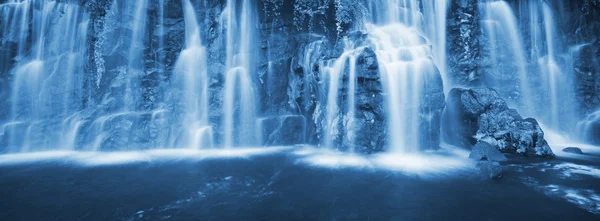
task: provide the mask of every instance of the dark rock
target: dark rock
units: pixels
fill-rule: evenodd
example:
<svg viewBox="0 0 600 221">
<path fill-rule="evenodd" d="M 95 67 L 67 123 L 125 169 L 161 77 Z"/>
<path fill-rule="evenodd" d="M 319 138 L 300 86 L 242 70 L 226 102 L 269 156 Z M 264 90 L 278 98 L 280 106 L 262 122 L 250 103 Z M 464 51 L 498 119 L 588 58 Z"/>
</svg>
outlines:
<svg viewBox="0 0 600 221">
<path fill-rule="evenodd" d="M 291 145 L 302 144 L 306 143 L 306 137 L 305 133 L 306 129 L 306 121 L 304 116 L 298 115 L 288 115 L 286 116 L 281 116 L 269 117 L 261 119 L 260 121 L 262 136 L 262 145 L 269 146 Z"/>
<path fill-rule="evenodd" d="M 478 10 L 479 0 L 461 0 L 457 1 L 450 1 L 449 5 L 447 31 L 447 35 L 448 53 L 452 55 L 448 57 L 448 70 L 449 80 L 452 81 L 453 85 L 466 86 L 476 85 L 482 80 L 482 76 L 479 65 L 481 59 L 480 52 L 481 31 L 480 24 L 480 16 Z"/>
<path fill-rule="evenodd" d="M 387 137 L 385 121 L 384 99 L 382 93 L 382 85 L 377 58 L 373 50 L 366 48 L 357 56 L 356 63 L 356 76 L 357 78 L 355 96 L 355 112 L 351 112 L 348 108 L 342 108 L 343 115 L 339 120 L 341 131 L 338 133 L 341 138 L 341 144 L 340 149 L 350 149 L 358 152 L 369 153 L 377 152 L 383 150 Z M 340 95 L 343 97 L 349 95 L 348 86 L 349 82 L 348 73 L 349 68 L 345 68 L 343 85 L 340 89 Z M 348 107 L 347 99 L 341 99 L 339 103 L 340 107 Z"/>
<path fill-rule="evenodd" d="M 469 158 L 476 160 L 502 161 L 506 161 L 507 159 L 500 151 L 493 146 L 485 142 L 481 141 L 480 140 L 473 148 L 469 156 Z"/>
<path fill-rule="evenodd" d="M 498 93 L 492 89 L 483 88 L 473 89 L 465 89 L 455 88 L 450 91 L 444 116 L 444 124 L 443 131 L 448 142 L 453 144 L 467 147 L 471 147 L 481 140 L 492 145 L 504 153 L 514 153 L 529 156 L 554 156 L 544 137 L 544 133 L 535 119 L 531 118 L 523 119 L 516 110 L 509 108 L 505 101 L 501 99 Z"/>
<path fill-rule="evenodd" d="M 477 163 L 477 167 L 481 170 L 479 171 L 485 176 L 491 179 L 500 179 L 503 175 L 503 171 L 502 167 L 499 162 L 489 161 L 480 161 Z"/>
<path fill-rule="evenodd" d="M 568 147 L 566 148 L 565 148 L 561 151 L 565 152 L 577 154 L 583 154 L 582 150 L 580 148 L 576 147 Z"/>
<path fill-rule="evenodd" d="M 441 122 L 441 118 L 445 105 L 445 99 L 442 76 L 436 67 L 432 67 L 433 70 L 427 72 L 422 76 L 424 84 L 422 86 L 421 102 L 420 107 L 419 121 L 420 147 L 421 150 L 435 150 L 439 149 L 441 133 L 440 135 Z"/>
</svg>

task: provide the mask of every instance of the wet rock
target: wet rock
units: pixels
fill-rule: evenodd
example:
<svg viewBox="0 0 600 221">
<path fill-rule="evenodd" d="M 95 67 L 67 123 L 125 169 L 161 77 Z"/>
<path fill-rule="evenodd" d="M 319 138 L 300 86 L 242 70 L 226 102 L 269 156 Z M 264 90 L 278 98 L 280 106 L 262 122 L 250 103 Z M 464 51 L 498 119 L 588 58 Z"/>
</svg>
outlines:
<svg viewBox="0 0 600 221">
<path fill-rule="evenodd" d="M 476 160 L 480 160 L 499 161 L 504 161 L 508 159 L 495 147 L 485 142 L 481 141 L 480 140 L 473 148 L 469 156 L 469 158 Z"/>
<path fill-rule="evenodd" d="M 450 91 L 444 116 L 444 125 L 443 130 L 448 142 L 453 144 L 467 147 L 471 147 L 481 140 L 492 145 L 503 153 L 513 153 L 528 156 L 554 156 L 547 142 L 544 138 L 544 133 L 535 119 L 531 118 L 523 119 L 515 109 L 510 109 L 506 103 L 495 90 L 486 88 L 468 89 L 455 88 Z"/>
<path fill-rule="evenodd" d="M 582 150 L 580 148 L 576 147 L 568 147 L 566 148 L 565 148 L 561 151 L 565 152 L 577 154 L 583 154 Z"/>
<path fill-rule="evenodd" d="M 482 174 L 483 175 L 491 179 L 500 179 L 503 175 L 503 171 L 502 167 L 499 162 L 491 161 L 481 161 L 476 164 Z"/>
<path fill-rule="evenodd" d="M 483 80 L 480 64 L 481 58 L 480 51 L 481 39 L 480 16 L 478 10 L 478 5 L 479 1 L 475 0 L 461 0 L 459 1 L 450 1 L 449 4 L 447 31 L 448 41 L 448 51 L 452 56 L 448 56 L 448 70 L 449 79 L 454 85 L 467 86 L 475 85 Z"/>
<path fill-rule="evenodd" d="M 366 48 L 357 58 L 357 66 L 356 70 L 357 80 L 357 90 L 355 95 L 356 99 L 356 112 L 354 116 L 349 116 L 347 112 L 344 121 L 346 126 L 347 134 L 345 141 L 355 150 L 361 152 L 369 153 L 381 151 L 384 147 L 387 136 L 385 125 L 384 111 L 382 91 L 382 85 L 378 68 L 376 55 L 370 48 Z"/>
<path fill-rule="evenodd" d="M 419 141 L 421 150 L 435 150 L 439 149 L 441 133 L 440 135 L 441 122 L 441 118 L 445 105 L 445 98 L 442 78 L 438 69 L 433 66 L 433 71 L 425 73 L 423 77 L 424 84 L 422 92 L 420 96 L 421 103 L 419 109 L 419 129 L 420 139 Z"/>
<path fill-rule="evenodd" d="M 298 115 L 289 115 L 283 116 L 267 117 L 260 120 L 261 129 L 262 135 L 262 145 L 269 146 L 291 145 L 302 144 L 306 143 L 306 137 L 305 133 L 306 129 L 306 121 L 304 116 Z"/>
</svg>

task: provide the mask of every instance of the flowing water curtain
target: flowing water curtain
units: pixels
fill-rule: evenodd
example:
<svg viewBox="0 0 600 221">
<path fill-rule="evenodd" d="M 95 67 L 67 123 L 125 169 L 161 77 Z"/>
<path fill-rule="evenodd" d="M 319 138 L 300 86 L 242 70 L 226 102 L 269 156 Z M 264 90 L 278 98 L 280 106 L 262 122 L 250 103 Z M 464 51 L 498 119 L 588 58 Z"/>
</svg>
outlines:
<svg viewBox="0 0 600 221">
<path fill-rule="evenodd" d="M 256 66 L 258 51 L 257 44 L 257 26 L 259 23 L 255 5 L 249 0 L 228 0 L 227 5 L 222 14 L 221 25 L 221 29 L 225 36 L 226 66 L 224 72 L 225 85 L 223 91 L 223 118 L 222 122 L 223 132 L 223 140 L 222 142 L 224 147 L 242 146 L 249 146 L 256 145 L 259 137 L 261 137 L 257 128 L 257 116 L 258 104 L 256 84 Z"/>
<path fill-rule="evenodd" d="M 355 126 L 353 122 L 355 112 L 356 68 L 357 57 L 365 47 L 371 48 L 375 53 L 378 60 L 383 83 L 385 98 L 389 139 L 388 147 L 393 151 L 402 152 L 412 152 L 420 149 L 423 136 L 419 131 L 423 122 L 427 120 L 427 114 L 421 112 L 422 106 L 421 101 L 426 85 L 424 79 L 432 75 L 439 74 L 433 59 L 434 55 L 429 46 L 446 40 L 442 39 L 435 39 L 438 35 L 432 31 L 435 27 L 446 26 L 435 22 L 445 23 L 445 19 L 438 19 L 424 20 L 421 5 L 416 1 L 388 1 L 380 0 L 360 2 L 367 11 L 361 21 L 354 21 L 363 25 L 357 28 L 368 34 L 365 41 L 345 38 L 346 49 L 339 58 L 321 64 L 322 68 L 321 74 L 327 78 L 328 86 L 325 113 L 326 123 L 322 145 L 332 148 L 338 148 L 348 144 L 342 145 L 342 137 L 346 137 L 351 149 Z M 339 91 L 346 87 L 341 79 L 346 73 L 349 79 L 348 83 L 346 107 L 341 106 Z M 428 13 L 439 12 L 444 14 L 447 6 L 443 3 L 438 5 L 427 4 Z M 440 57 L 444 57 L 445 45 L 441 44 L 441 53 Z M 430 31 L 433 40 L 427 40 L 426 31 Z"/>
<path fill-rule="evenodd" d="M 501 79 L 513 75 L 517 80 L 515 91 L 519 93 L 502 94 L 508 98 L 514 100 L 518 97 L 513 105 L 526 115 L 536 117 L 546 126 L 559 130 L 574 128 L 577 114 L 574 108 L 574 92 L 572 75 L 573 55 L 567 48 L 561 37 L 557 32 L 557 19 L 554 7 L 560 7 L 560 2 L 537 0 L 529 1 L 518 4 L 519 10 L 515 11 L 514 6 L 505 1 L 482 0 L 479 8 L 482 14 L 481 25 L 488 40 L 486 46 L 490 51 L 489 56 L 492 68 L 491 74 L 496 75 L 495 79 Z M 500 81 L 496 82 L 489 82 L 492 86 L 504 89 L 509 89 L 513 86 L 507 86 L 507 82 Z"/>
<path fill-rule="evenodd" d="M 175 83 L 174 87 L 182 89 L 180 97 L 182 106 L 183 106 L 179 124 L 183 126 L 182 130 L 176 140 L 181 140 L 170 146 L 181 146 L 194 149 L 211 147 L 213 142 L 213 132 L 208 120 L 209 105 L 208 82 L 209 81 L 206 64 L 206 51 L 202 44 L 200 29 L 194 7 L 189 0 L 182 0 L 184 10 L 185 30 L 185 46 L 176 62 L 174 70 L 174 79 Z"/>
<path fill-rule="evenodd" d="M 519 105 L 522 112 L 531 115 L 533 106 L 531 87 L 528 80 L 527 60 L 525 54 L 525 47 L 523 41 L 523 36 L 520 30 L 516 16 L 509 4 L 503 1 L 486 1 L 481 3 L 479 8 L 482 14 L 481 26 L 484 28 L 484 33 L 488 39 L 488 47 L 490 51 L 490 58 L 492 62 L 492 70 L 487 79 L 490 86 L 502 88 L 517 89 L 502 94 Z M 513 75 L 517 82 L 516 87 L 506 85 L 506 75 Z"/>
<path fill-rule="evenodd" d="M 82 92 L 84 55 L 89 17 L 82 7 L 78 5 L 54 1 L 32 0 L 24 1 L 11 1 L 0 6 L 5 13 L 3 29 L 9 31 L 2 36 L 5 41 L 16 41 L 18 46 L 16 57 L 18 61 L 13 67 L 11 73 L 13 77 L 11 97 L 11 121 L 3 125 L 3 139 L 8 139 L 11 152 L 30 151 L 37 149 L 75 149 L 74 137 L 83 121 L 76 115 L 82 108 L 83 101 L 85 97 Z"/>
</svg>

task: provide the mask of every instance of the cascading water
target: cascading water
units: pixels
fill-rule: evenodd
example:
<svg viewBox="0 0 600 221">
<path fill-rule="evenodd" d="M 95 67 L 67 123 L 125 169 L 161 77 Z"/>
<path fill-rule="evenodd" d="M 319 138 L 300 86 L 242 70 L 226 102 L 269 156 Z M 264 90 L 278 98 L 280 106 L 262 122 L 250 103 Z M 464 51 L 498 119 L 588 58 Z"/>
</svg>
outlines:
<svg viewBox="0 0 600 221">
<path fill-rule="evenodd" d="M 193 6 L 189 0 L 182 0 L 184 8 L 184 16 L 186 25 L 185 30 L 185 48 L 180 54 L 174 68 L 175 80 L 177 87 L 182 88 L 181 100 L 184 106 L 180 124 L 186 128 L 182 131 L 181 142 L 179 145 L 170 145 L 173 146 L 178 146 L 182 145 L 192 148 L 208 147 L 212 146 L 212 128 L 209 124 L 208 119 L 208 97 L 208 77 L 206 67 L 206 62 L 205 49 L 201 44 L 200 29 L 197 22 L 197 18 Z"/>
<path fill-rule="evenodd" d="M 143 0 L 121 2 L 118 0 L 114 0 L 113 5 L 117 7 L 120 3 L 125 4 L 132 4 L 124 7 L 133 10 L 132 30 L 129 49 L 127 58 L 128 60 L 127 66 L 127 71 L 124 77 L 126 83 L 125 92 L 123 98 L 124 102 L 123 111 L 132 111 L 136 110 L 135 104 L 139 98 L 139 84 L 137 79 L 143 74 L 143 65 L 142 61 L 144 60 L 143 55 L 143 51 L 145 47 L 144 40 L 144 36 L 146 24 L 146 13 L 149 1 Z M 129 13 L 128 11 L 123 13 Z"/>
<path fill-rule="evenodd" d="M 489 38 L 490 58 L 494 66 L 491 71 L 498 76 L 498 82 L 490 82 L 496 87 L 501 87 L 507 83 L 502 75 L 508 73 L 512 74 L 517 73 L 518 79 L 519 97 L 518 101 L 522 106 L 522 112 L 527 113 L 531 113 L 532 104 L 530 87 L 532 86 L 528 83 L 527 66 L 524 47 L 521 33 L 519 29 L 517 19 L 509 4 L 503 1 L 491 1 L 480 4 L 480 9 L 484 16 L 481 22 L 484 29 L 485 35 Z M 509 45 L 507 48 L 505 44 Z"/>
<path fill-rule="evenodd" d="M 423 14 L 427 25 L 424 27 L 429 38 L 432 44 L 434 57 L 434 61 L 440 72 L 443 79 L 445 93 L 451 88 L 449 84 L 450 80 L 446 77 L 447 73 L 446 69 L 447 67 L 446 61 L 447 57 L 446 47 L 447 35 L 446 37 L 447 12 L 449 4 L 448 0 L 422 0 Z"/>
<path fill-rule="evenodd" d="M 224 96 L 223 137 L 223 144 L 226 148 L 238 145 L 255 145 L 260 135 L 256 133 L 257 120 L 256 116 L 257 106 L 256 94 L 254 86 L 255 71 L 254 62 L 256 62 L 256 30 L 257 18 L 250 0 L 228 0 L 226 8 L 223 17 L 225 23 L 222 27 L 226 33 L 226 59 Z"/>
<path fill-rule="evenodd" d="M 328 86 L 326 116 L 327 126 L 323 145 L 327 147 L 336 147 L 337 139 L 341 136 L 346 136 L 351 144 L 355 133 L 353 121 L 355 113 L 356 73 L 356 65 L 357 57 L 365 47 L 371 48 L 377 56 L 385 97 L 388 131 L 388 148 L 395 152 L 412 152 L 420 150 L 425 135 L 420 133 L 420 128 L 423 123 L 428 121 L 429 116 L 423 116 L 421 99 L 427 85 L 426 79 L 438 73 L 431 48 L 432 41 L 439 42 L 444 42 L 446 37 L 435 32 L 436 27 L 444 27 L 445 19 L 443 14 L 436 18 L 424 28 L 423 9 L 430 15 L 437 13 L 446 14 L 446 1 L 435 3 L 429 2 L 422 7 L 415 1 L 369 1 L 367 4 L 370 17 L 365 18 L 365 26 L 360 28 L 366 32 L 368 36 L 364 44 L 355 45 L 356 42 L 345 43 L 347 48 L 340 57 L 326 64 L 321 74 L 327 77 L 329 82 Z M 341 87 L 342 76 L 348 71 L 348 110 L 342 113 L 339 106 L 339 91 Z M 437 59 L 439 65 L 445 66 L 445 44 L 435 46 L 439 54 Z M 424 36 L 427 31 L 433 40 L 428 41 Z M 340 117 L 343 113 L 347 114 L 344 118 Z"/>
<path fill-rule="evenodd" d="M 374 152 L 382 150 L 364 147 L 382 145 L 395 152 L 413 152 L 422 149 L 428 138 L 421 128 L 436 128 L 432 102 L 443 106 L 443 91 L 451 88 L 446 60 L 452 56 L 446 53 L 448 8 L 457 6 L 450 0 L 392 0 L 356 1 L 357 5 L 345 5 L 346 1 L 318 1 L 318 10 L 313 11 L 310 4 L 294 14 L 309 13 L 310 25 L 323 24 L 323 28 L 291 29 L 291 16 L 285 15 L 286 10 L 300 10 L 283 1 L 274 1 L 276 13 L 258 14 L 261 4 L 251 0 L 229 0 L 225 2 L 193 1 L 106 0 L 100 7 L 77 1 L 42 0 L 10 0 L 0 5 L 1 50 L 0 84 L 9 86 L 0 89 L 1 106 L 0 141 L 3 152 L 31 152 L 41 150 L 131 150 L 161 148 L 190 148 L 252 146 L 260 144 L 266 127 L 274 127 L 280 133 L 289 133 L 281 122 L 257 122 L 258 118 L 276 121 L 299 115 L 311 143 L 333 148 L 344 147 L 351 151 Z M 568 114 L 573 114 L 571 102 L 573 50 L 567 47 L 557 23 L 561 18 L 552 1 L 535 0 L 520 4 L 518 14 L 510 1 L 481 0 L 476 8 L 484 36 L 480 47 L 489 49 L 482 71 L 496 81 L 482 86 L 504 87 L 522 113 L 537 117 L 547 126 L 563 128 L 575 125 Z M 372 143 L 363 142 L 368 130 L 381 132 L 385 139 L 378 139 Z M 270 105 L 258 105 L 273 99 L 286 106 L 277 111 Z M 445 84 L 442 93 L 432 92 L 439 82 Z M 282 51 L 281 43 L 288 40 L 292 43 Z M 333 17 L 323 16 L 334 11 L 339 14 Z M 593 114 L 582 125 L 595 120 Z M 310 30 L 306 39 L 303 30 Z M 287 117 L 272 116 L 275 112 Z"/>
<path fill-rule="evenodd" d="M 425 39 L 416 34 L 405 34 L 416 32 L 409 28 L 400 24 L 385 26 L 381 28 L 373 29 L 373 36 L 372 41 L 381 67 L 383 67 L 382 74 L 384 82 L 384 88 L 387 95 L 388 117 L 388 121 L 390 136 L 390 146 L 393 150 L 413 152 L 419 150 L 421 133 L 415 128 L 419 128 L 421 113 L 421 96 L 424 85 L 424 76 L 433 73 L 437 70 L 431 58 L 432 54 L 430 48 Z M 402 36 L 401 40 L 394 40 L 392 36 Z"/>
<path fill-rule="evenodd" d="M 520 19 L 528 22 L 528 29 L 520 28 L 525 24 L 520 24 L 514 11 L 510 4 L 504 1 L 485 0 L 480 2 L 480 11 L 482 15 L 481 25 L 489 43 L 486 47 L 490 49 L 491 68 L 488 74 L 496 80 L 489 81 L 490 86 L 506 88 L 507 82 L 510 86 L 510 78 L 516 74 L 519 94 L 520 99 L 514 104 L 525 115 L 535 116 L 547 126 L 557 130 L 563 130 L 567 128 L 574 128 L 576 112 L 573 108 L 573 80 L 567 76 L 567 68 L 572 66 L 572 53 L 565 48 L 556 32 L 555 16 L 552 7 L 548 1 L 536 0 L 520 4 L 519 12 L 528 14 L 519 14 Z M 524 40 L 527 35 L 528 35 L 528 45 Z M 514 95 L 508 94 L 509 99 Z"/>
<path fill-rule="evenodd" d="M 82 75 L 83 55 L 86 45 L 86 37 L 89 18 L 80 6 L 52 1 L 28 1 L 12 1 L 1 6 L 5 14 L 4 22 L 5 30 L 10 31 L 1 34 L 4 40 L 16 41 L 18 45 L 17 55 L 18 61 L 11 72 L 13 76 L 10 120 L 2 125 L 4 133 L 0 135 L 9 145 L 9 150 L 13 152 L 22 152 L 56 148 L 63 149 L 73 148 L 73 138 L 82 123 L 73 116 L 81 107 L 84 98 L 81 90 L 83 81 Z M 28 26 L 29 22 L 32 26 L 31 33 Z M 33 45 L 28 44 L 30 38 Z"/>
</svg>

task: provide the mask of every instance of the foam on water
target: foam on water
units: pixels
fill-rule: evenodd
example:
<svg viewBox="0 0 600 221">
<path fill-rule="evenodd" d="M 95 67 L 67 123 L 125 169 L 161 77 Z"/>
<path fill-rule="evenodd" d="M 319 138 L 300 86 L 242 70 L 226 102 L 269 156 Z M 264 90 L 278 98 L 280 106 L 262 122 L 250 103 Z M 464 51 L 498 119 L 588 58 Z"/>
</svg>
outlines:
<svg viewBox="0 0 600 221">
<path fill-rule="evenodd" d="M 403 153 L 384 153 L 369 155 L 361 155 L 349 153 L 344 153 L 333 150 L 307 147 L 292 152 L 292 154 L 298 157 L 297 163 L 320 168 L 339 169 L 349 168 L 362 169 L 385 170 L 412 174 L 427 175 L 425 174 L 433 175 L 450 174 L 462 170 L 470 169 L 474 168 L 474 164 L 465 156 L 463 152 L 452 149 L 452 148 L 434 153 L 409 154 Z"/>
<path fill-rule="evenodd" d="M 200 150 L 194 149 L 158 149 L 139 151 L 117 152 L 91 152 L 73 151 L 54 151 L 10 154 L 0 155 L 0 166 L 5 166 L 26 164 L 39 163 L 66 163 L 84 166 L 95 166 L 127 164 L 132 163 L 154 162 L 177 161 L 183 160 L 198 161 L 206 159 L 250 158 L 256 156 L 272 154 L 287 150 L 291 147 L 249 147 L 247 148 L 209 149 Z"/>
<path fill-rule="evenodd" d="M 527 177 L 523 179 L 525 185 L 532 187 L 548 196 L 560 198 L 565 200 L 570 203 L 574 204 L 582 209 L 586 210 L 594 214 L 600 214 L 600 194 L 593 190 L 589 189 L 573 188 L 568 186 L 553 184 L 543 184 L 539 181 L 531 177 Z"/>
</svg>

